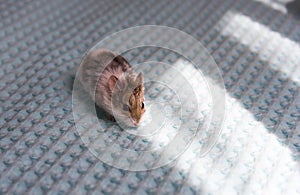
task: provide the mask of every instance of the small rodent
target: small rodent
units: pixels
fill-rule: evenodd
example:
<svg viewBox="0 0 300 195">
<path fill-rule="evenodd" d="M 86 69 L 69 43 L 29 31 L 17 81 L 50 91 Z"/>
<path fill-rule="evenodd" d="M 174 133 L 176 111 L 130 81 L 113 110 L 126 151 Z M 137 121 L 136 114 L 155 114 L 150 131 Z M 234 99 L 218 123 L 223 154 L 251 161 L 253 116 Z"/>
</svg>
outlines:
<svg viewBox="0 0 300 195">
<path fill-rule="evenodd" d="M 105 110 L 110 116 L 128 126 L 133 127 L 138 126 L 145 111 L 144 98 L 144 80 L 141 72 L 137 76 L 128 62 L 120 55 L 118 55 L 111 51 L 104 49 L 96 49 L 89 52 L 83 59 L 79 68 L 79 74 L 78 72 L 79 80 L 83 87 L 90 95 L 97 105 Z"/>
</svg>

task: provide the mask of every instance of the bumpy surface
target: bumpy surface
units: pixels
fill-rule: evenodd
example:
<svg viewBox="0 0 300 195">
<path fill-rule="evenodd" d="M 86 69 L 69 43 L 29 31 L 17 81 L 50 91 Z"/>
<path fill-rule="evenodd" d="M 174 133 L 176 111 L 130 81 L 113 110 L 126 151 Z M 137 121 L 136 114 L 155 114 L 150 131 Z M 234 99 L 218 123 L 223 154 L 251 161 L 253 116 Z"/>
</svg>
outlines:
<svg viewBox="0 0 300 195">
<path fill-rule="evenodd" d="M 284 13 L 285 9 L 273 3 L 269 6 L 261 2 L 224 0 L 225 1 L 138 1 L 67 1 L 26 0 L 14 2 L 3 0 L 0 4 L 0 67 L 0 190 L 0 194 L 11 193 L 22 194 L 27 192 L 38 194 L 46 193 L 55 194 L 59 193 L 138 194 L 154 193 L 181 194 L 218 193 L 222 192 L 241 193 L 262 193 L 275 192 L 287 194 L 300 192 L 300 124 L 300 100 L 299 96 L 300 66 L 300 23 L 291 15 Z M 227 91 L 226 98 L 227 104 L 225 125 L 214 148 L 206 156 L 200 156 L 191 148 L 177 161 L 168 166 L 149 171 L 133 172 L 117 169 L 103 163 L 91 154 L 80 138 L 75 127 L 72 112 L 72 87 L 75 74 L 83 54 L 105 36 L 125 28 L 145 24 L 164 25 L 177 28 L 192 35 L 203 43 L 215 59 L 221 70 Z M 143 50 L 135 58 L 136 62 L 145 60 L 154 55 L 159 59 L 171 62 L 176 61 L 176 56 L 153 50 Z M 157 40 L 164 37 L 157 35 Z M 179 40 L 182 45 L 185 40 Z"/>
</svg>

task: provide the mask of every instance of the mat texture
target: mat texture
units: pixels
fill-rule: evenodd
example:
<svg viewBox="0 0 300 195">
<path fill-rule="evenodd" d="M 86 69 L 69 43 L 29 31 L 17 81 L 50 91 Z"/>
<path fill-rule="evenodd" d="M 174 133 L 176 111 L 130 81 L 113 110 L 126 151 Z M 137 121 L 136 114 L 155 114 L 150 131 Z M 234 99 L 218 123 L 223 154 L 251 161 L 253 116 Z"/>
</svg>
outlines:
<svg viewBox="0 0 300 195">
<path fill-rule="evenodd" d="M 274 1 L 236 1 L 232 0 L 194 1 L 112 1 L 80 0 L 68 1 L 26 0 L 22 1 L 1 1 L 0 6 L 0 89 L 0 194 L 45 194 L 176 194 L 218 194 L 222 193 L 247 194 L 300 194 L 300 100 L 299 96 L 300 74 L 300 22 L 285 9 L 282 2 Z M 129 27 L 147 24 L 163 25 L 176 28 L 190 34 L 202 42 L 214 58 L 221 71 L 226 89 L 226 121 L 215 145 L 207 155 L 198 155 L 193 148 L 189 149 L 176 161 L 165 167 L 147 171 L 135 172 L 114 168 L 98 160 L 86 147 L 76 130 L 72 113 L 72 88 L 75 74 L 84 53 L 107 35 Z M 145 49 L 140 51 L 129 60 L 141 61 L 155 56 L 171 63 L 176 61 L 176 56 L 160 51 Z M 185 40 L 179 40 L 183 45 Z"/>
</svg>

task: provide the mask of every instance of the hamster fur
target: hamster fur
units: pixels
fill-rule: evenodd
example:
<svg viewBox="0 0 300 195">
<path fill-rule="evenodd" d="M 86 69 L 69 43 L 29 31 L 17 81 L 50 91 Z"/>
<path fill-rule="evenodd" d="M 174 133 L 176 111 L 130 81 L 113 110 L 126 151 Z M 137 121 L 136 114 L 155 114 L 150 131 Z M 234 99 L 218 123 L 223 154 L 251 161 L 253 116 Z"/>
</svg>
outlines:
<svg viewBox="0 0 300 195">
<path fill-rule="evenodd" d="M 116 119 L 126 125 L 131 127 L 135 127 L 140 123 L 142 116 L 145 112 L 144 97 L 144 80 L 141 72 L 137 75 L 136 75 L 127 61 L 123 57 L 105 49 L 96 49 L 89 52 L 83 59 L 79 68 L 79 80 L 84 88 L 90 95 L 97 105 L 102 108 Z"/>
</svg>

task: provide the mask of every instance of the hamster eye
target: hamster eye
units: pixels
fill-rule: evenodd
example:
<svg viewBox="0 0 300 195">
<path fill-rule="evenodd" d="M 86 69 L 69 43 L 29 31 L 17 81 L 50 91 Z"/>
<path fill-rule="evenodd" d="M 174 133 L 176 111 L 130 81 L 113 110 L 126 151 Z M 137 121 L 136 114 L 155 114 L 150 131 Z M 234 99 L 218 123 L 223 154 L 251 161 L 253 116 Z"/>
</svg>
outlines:
<svg viewBox="0 0 300 195">
<path fill-rule="evenodd" d="M 130 109 L 128 105 L 127 104 L 123 104 L 123 110 L 126 111 L 130 111 Z"/>
<path fill-rule="evenodd" d="M 141 108 L 144 109 L 144 103 L 142 102 Z"/>
</svg>

